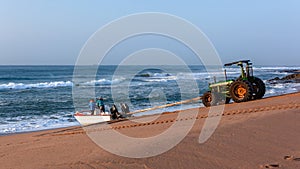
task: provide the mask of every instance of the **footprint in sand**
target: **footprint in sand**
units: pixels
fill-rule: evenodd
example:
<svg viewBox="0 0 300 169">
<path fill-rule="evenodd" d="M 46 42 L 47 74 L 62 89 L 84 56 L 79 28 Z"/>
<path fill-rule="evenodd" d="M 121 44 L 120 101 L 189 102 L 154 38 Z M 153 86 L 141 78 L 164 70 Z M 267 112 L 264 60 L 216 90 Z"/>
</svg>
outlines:
<svg viewBox="0 0 300 169">
<path fill-rule="evenodd" d="M 299 157 L 295 157 L 294 159 L 294 157 L 290 155 L 287 155 L 283 157 L 285 158 L 283 159 L 287 160 L 300 161 L 300 158 Z"/>
<path fill-rule="evenodd" d="M 300 161 L 300 158 L 293 158 L 294 161 Z"/>
<path fill-rule="evenodd" d="M 294 157 L 290 155 L 287 155 L 283 157 L 285 158 L 284 159 L 286 160 L 290 160 Z"/>
<path fill-rule="evenodd" d="M 281 166 L 278 164 L 267 164 L 263 167 L 266 168 L 279 168 Z"/>
</svg>

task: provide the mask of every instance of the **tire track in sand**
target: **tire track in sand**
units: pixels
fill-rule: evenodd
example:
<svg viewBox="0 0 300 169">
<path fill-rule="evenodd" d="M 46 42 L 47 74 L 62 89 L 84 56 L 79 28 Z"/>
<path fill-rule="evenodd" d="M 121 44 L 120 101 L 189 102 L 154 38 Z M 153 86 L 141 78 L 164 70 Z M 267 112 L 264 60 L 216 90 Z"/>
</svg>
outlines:
<svg viewBox="0 0 300 169">
<path fill-rule="evenodd" d="M 159 120 L 145 123 L 131 124 L 124 125 L 108 126 L 103 128 L 87 129 L 80 131 L 64 131 L 61 133 L 50 134 L 53 136 L 71 135 L 76 134 L 86 134 L 92 132 L 97 132 L 107 130 L 119 130 L 127 128 L 131 128 L 144 126 L 157 125 L 176 122 L 179 121 L 193 120 L 196 119 L 196 120 L 203 119 L 210 117 L 220 116 L 220 114 L 216 114 L 212 113 L 209 116 L 206 112 L 206 114 L 195 116 L 197 117 L 187 117 L 179 119 L 174 118 L 162 120 Z M 223 112 L 222 116 L 232 116 L 242 114 L 246 114 L 262 112 L 266 111 L 279 110 L 299 109 L 300 108 L 300 104 L 298 103 L 290 102 L 292 103 L 284 104 L 272 105 L 263 107 L 251 108 L 240 110 L 235 110 L 227 111 Z M 117 123 L 112 123 L 115 124 Z"/>
</svg>

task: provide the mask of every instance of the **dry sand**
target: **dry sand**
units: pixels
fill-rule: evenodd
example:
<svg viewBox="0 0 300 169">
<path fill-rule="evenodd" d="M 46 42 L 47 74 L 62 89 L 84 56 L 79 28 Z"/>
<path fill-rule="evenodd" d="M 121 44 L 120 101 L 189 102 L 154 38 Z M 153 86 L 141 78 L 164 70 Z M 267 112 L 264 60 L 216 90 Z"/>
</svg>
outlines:
<svg viewBox="0 0 300 169">
<path fill-rule="evenodd" d="M 268 98 L 244 103 L 234 103 L 225 106 L 224 114 L 218 127 L 214 133 L 206 143 L 199 144 L 198 139 L 207 113 L 209 109 L 205 108 L 184 110 L 182 113 L 199 112 L 194 125 L 186 137 L 176 146 L 170 150 L 157 156 L 146 158 L 137 159 L 118 156 L 110 153 L 97 146 L 87 135 L 81 127 L 75 127 L 3 136 L 0 137 L 0 169 L 34 169 L 53 168 L 57 169 L 80 168 L 133 168 L 137 169 L 142 168 L 148 169 L 187 168 L 191 169 L 240 168 L 254 169 L 257 168 L 287 168 L 293 169 L 300 168 L 300 93 L 295 93 L 281 96 Z M 177 113 L 165 113 L 152 122 L 141 124 L 135 122 L 127 121 L 112 124 L 112 128 L 117 131 L 132 137 L 147 137 L 156 135 L 170 127 L 177 116 Z M 193 119 L 186 118 L 181 121 L 187 121 Z"/>
</svg>

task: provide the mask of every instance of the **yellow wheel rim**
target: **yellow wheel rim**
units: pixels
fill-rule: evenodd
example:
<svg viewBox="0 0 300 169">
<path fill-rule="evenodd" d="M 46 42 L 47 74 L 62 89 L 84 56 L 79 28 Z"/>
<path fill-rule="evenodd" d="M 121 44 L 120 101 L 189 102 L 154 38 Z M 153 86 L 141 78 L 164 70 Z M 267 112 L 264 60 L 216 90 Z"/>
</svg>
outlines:
<svg viewBox="0 0 300 169">
<path fill-rule="evenodd" d="M 237 88 L 236 92 L 237 96 L 241 98 L 244 97 L 247 92 L 247 91 L 243 86 L 239 85 Z"/>
</svg>

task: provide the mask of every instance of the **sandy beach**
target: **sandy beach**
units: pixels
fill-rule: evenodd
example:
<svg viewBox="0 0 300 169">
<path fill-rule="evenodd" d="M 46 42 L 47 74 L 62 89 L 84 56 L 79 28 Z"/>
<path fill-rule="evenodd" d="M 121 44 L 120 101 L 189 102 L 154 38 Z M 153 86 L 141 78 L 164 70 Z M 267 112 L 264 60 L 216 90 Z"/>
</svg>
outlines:
<svg viewBox="0 0 300 169">
<path fill-rule="evenodd" d="M 198 141 L 199 135 L 205 119 L 210 108 L 202 108 L 185 110 L 179 113 L 199 112 L 195 118 L 185 118 L 181 121 L 196 120 L 188 134 L 180 143 L 170 150 L 162 154 L 153 157 L 145 158 L 130 158 L 118 156 L 103 149 L 93 142 L 82 127 L 73 127 L 4 136 L 0 136 L 0 168 L 7 169 L 34 169 L 53 168 L 57 169 L 78 168 L 86 169 L 99 168 L 140 168 L 149 169 L 172 168 L 183 168 L 196 169 L 203 168 L 207 169 L 222 168 L 244 168 L 248 169 L 261 168 L 286 168 L 291 169 L 300 168 L 300 93 L 294 93 L 281 96 L 271 97 L 243 103 L 234 103 L 226 105 L 220 123 L 214 133 L 205 143 L 201 144 Z M 148 137 L 156 135 L 162 132 L 171 126 L 175 121 L 174 119 L 178 116 L 178 112 L 171 112 L 169 113 L 164 113 L 153 120 L 142 124 L 130 121 L 124 121 L 111 124 L 111 129 L 132 137 Z"/>
</svg>

